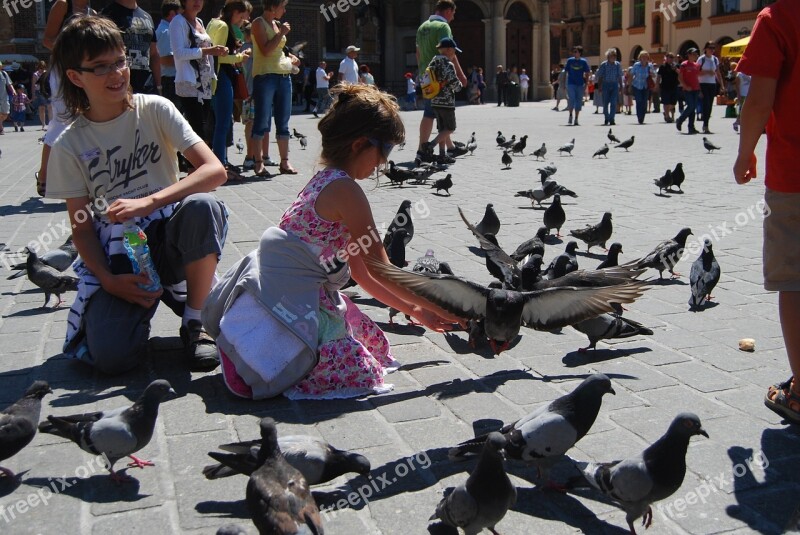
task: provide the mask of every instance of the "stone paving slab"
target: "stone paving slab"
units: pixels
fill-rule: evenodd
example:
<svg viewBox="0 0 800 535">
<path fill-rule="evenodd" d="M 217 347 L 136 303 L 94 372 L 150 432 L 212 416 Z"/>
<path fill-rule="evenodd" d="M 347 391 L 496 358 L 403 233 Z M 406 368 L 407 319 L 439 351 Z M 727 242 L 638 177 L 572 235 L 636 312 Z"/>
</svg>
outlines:
<svg viewBox="0 0 800 535">
<path fill-rule="evenodd" d="M 714 293 L 717 304 L 697 313 L 688 312 L 689 289 L 685 279 L 657 281 L 657 272 L 646 273 L 655 283 L 625 314 L 655 330 L 653 336 L 599 343 L 597 350 L 579 354 L 587 338 L 568 327 L 555 335 L 524 329 L 508 351 L 494 358 L 486 348 L 470 349 L 465 333 L 437 334 L 404 322 L 389 326 L 387 310 L 356 287 L 354 301 L 385 330 L 402 369 L 387 379 L 396 389 L 386 395 L 359 400 L 293 402 L 282 398 L 252 403 L 229 396 L 217 372 L 190 374 L 181 363 L 178 320 L 162 307 L 153 319 L 150 351 L 138 368 L 124 377 L 105 377 L 60 355 L 68 309 L 40 309 L 44 295 L 25 278 L 0 281 L 0 404 L 12 403 L 34 379 L 48 379 L 56 392 L 45 399 L 43 414 L 72 414 L 129 404 L 153 378 L 167 377 L 179 395 L 163 405 L 153 441 L 141 454 L 156 461 L 156 468 L 128 470 L 136 481 L 121 489 L 97 473 L 80 480 L 51 499 L 5 520 L 12 508 L 64 474 L 74 474 L 92 459 L 66 440 L 44 434 L 3 465 L 24 474 L 19 485 L 0 479 L 0 532 L 13 534 L 212 533 L 221 525 L 236 523 L 255 533 L 243 502 L 246 477 L 206 481 L 200 470 L 212 460 L 205 454 L 221 443 L 257 438 L 259 417 L 275 417 L 281 434 L 307 433 L 362 452 L 372 461 L 372 477 L 340 478 L 314 491 L 319 504 L 329 508 L 383 474 L 398 479 L 365 500 L 361 498 L 325 518 L 326 534 L 425 534 L 430 516 L 446 488 L 463 482 L 475 462 L 450 463 L 446 450 L 457 443 L 510 422 L 575 387 L 589 373 L 609 374 L 618 395 L 605 397 L 596 425 L 568 455 L 580 460 L 610 460 L 637 453 L 662 434 L 677 411 L 696 411 L 711 437 L 693 439 L 687 455 L 688 472 L 682 488 L 662 504 L 650 533 L 777 533 L 798 522 L 800 432 L 763 407 L 765 388 L 789 374 L 777 314 L 777 296 L 761 287 L 761 182 L 738 188 L 730 176 L 738 139 L 717 107 L 711 122 L 720 153 L 706 154 L 698 137 L 679 134 L 652 114 L 642 127 L 632 117 L 620 116 L 614 132 L 620 139 L 637 136 L 630 153 L 613 149 L 607 161 L 592 160 L 590 155 L 607 140 L 599 117 L 584 111 L 581 128 L 566 126 L 566 114 L 553 112 L 546 101 L 512 109 L 489 106 L 458 108 L 458 140 L 475 131 L 479 146 L 474 156 L 462 157 L 450 170 L 455 184 L 451 196 L 437 195 L 427 185 L 386 186 L 387 179 L 362 181 L 379 228 L 385 228 L 404 198 L 412 201 L 416 233 L 406 256 L 412 261 L 430 248 L 458 274 L 487 285 L 491 280 L 474 240 L 456 213 L 460 205 L 470 221 L 478 221 L 490 201 L 503 221 L 498 241 L 508 250 L 535 234 L 544 212 L 514 194 L 538 185 L 537 166 L 552 161 L 559 167 L 554 178 L 580 195 L 563 200 L 568 219 L 561 237 L 546 246 L 545 262 L 562 252 L 569 238 L 567 231 L 597 222 L 604 211 L 613 211 L 614 240 L 623 243 L 622 261 L 636 259 L 686 225 L 696 232 L 677 270 L 686 275 L 699 250 L 695 241 L 709 233 L 724 275 Z M 32 176 L 39 159 L 37 132 L 0 136 L 0 243 L 6 265 L 24 260 L 19 252 L 30 240 L 64 241 L 58 233 L 66 218 L 64 203 L 36 198 Z M 291 125 L 309 136 L 309 150 L 302 151 L 291 141 L 293 163 L 302 173 L 221 186 L 215 193 L 230 210 L 228 239 L 219 269 L 224 271 L 255 247 L 264 229 L 276 223 L 318 166 L 319 134 L 312 116 L 294 115 Z M 623 511 L 588 490 L 562 495 L 537 488 L 534 469 L 510 463 L 507 467 L 518 487 L 518 502 L 497 528 L 506 534 L 628 533 Z M 494 140 L 498 128 L 506 134 L 529 134 L 528 153 L 545 141 L 549 149 L 544 163 L 516 156 L 510 171 L 502 171 Z M 687 176 L 683 194 L 658 196 L 651 181 L 682 160 Z M 391 154 L 398 164 L 413 160 L 420 112 L 404 113 L 409 145 Z M 691 493 L 722 472 L 732 480 L 701 503 L 688 503 Z M 732 475 L 759 451 L 770 464 L 765 469 Z M 579 266 L 592 269 L 604 258 L 597 247 L 588 254 L 580 247 Z M 555 466 L 551 475 L 560 482 L 578 473 L 566 458 Z M 556 147 L 575 137 L 574 157 L 559 157 Z M 739 338 L 756 338 L 755 353 L 739 352 Z M 410 458 L 421 465 L 400 477 Z M 231 161 L 239 164 L 244 157 L 231 150 Z M 688 502 L 678 512 L 676 499 Z M 757 153 L 763 164 L 764 142 Z M 434 523 L 429 533 L 442 532 Z"/>
</svg>

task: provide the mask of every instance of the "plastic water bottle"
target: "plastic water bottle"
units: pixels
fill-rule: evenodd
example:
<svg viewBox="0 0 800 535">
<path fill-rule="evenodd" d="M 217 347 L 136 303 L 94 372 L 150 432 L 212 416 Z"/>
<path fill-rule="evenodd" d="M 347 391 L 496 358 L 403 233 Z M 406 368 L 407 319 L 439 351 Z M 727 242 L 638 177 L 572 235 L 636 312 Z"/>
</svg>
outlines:
<svg viewBox="0 0 800 535">
<path fill-rule="evenodd" d="M 162 286 L 157 272 L 154 265 L 147 242 L 147 237 L 143 230 L 139 227 L 133 219 L 123 222 L 123 243 L 129 259 L 132 265 L 134 274 L 144 273 L 151 281 L 147 284 L 139 284 L 140 287 L 148 291 L 158 291 Z"/>
</svg>

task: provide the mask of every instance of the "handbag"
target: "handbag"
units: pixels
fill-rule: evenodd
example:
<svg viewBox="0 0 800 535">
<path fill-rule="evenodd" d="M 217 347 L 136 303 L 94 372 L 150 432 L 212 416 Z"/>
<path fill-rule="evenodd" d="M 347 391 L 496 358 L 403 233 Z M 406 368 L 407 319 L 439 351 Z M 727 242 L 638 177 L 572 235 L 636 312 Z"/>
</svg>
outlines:
<svg viewBox="0 0 800 535">
<path fill-rule="evenodd" d="M 233 99 L 245 100 L 250 97 L 245 77 L 240 69 L 234 68 L 231 80 L 233 88 Z"/>
</svg>

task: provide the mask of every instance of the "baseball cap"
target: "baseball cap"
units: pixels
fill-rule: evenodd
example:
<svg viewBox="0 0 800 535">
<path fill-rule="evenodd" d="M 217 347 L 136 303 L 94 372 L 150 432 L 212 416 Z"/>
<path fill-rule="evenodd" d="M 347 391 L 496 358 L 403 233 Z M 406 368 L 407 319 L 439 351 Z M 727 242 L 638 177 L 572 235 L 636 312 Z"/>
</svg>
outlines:
<svg viewBox="0 0 800 535">
<path fill-rule="evenodd" d="M 346 53 L 355 52 L 359 52 L 361 49 L 353 45 L 347 46 Z"/>
<path fill-rule="evenodd" d="M 463 52 L 457 45 L 455 41 L 452 38 L 446 37 L 441 39 L 436 48 L 454 48 L 458 52 Z"/>
<path fill-rule="evenodd" d="M 691 47 L 693 48 L 688 49 L 686 53 L 689 54 L 699 54 L 699 52 L 697 48 Z"/>
</svg>

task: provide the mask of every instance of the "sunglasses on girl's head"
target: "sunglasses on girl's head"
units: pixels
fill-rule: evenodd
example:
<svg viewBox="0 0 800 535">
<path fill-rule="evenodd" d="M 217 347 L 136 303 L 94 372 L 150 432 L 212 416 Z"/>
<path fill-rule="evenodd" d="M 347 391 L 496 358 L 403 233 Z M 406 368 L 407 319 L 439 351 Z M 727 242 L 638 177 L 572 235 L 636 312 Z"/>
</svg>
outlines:
<svg viewBox="0 0 800 535">
<path fill-rule="evenodd" d="M 372 146 L 380 148 L 383 158 L 387 160 L 391 152 L 394 147 L 394 144 L 390 143 L 383 142 L 375 138 L 369 138 L 368 141 Z"/>
</svg>

